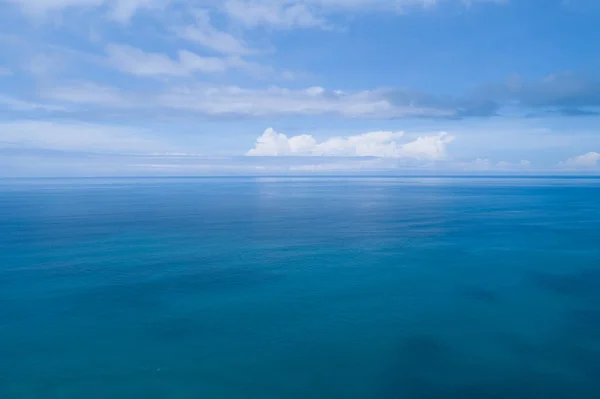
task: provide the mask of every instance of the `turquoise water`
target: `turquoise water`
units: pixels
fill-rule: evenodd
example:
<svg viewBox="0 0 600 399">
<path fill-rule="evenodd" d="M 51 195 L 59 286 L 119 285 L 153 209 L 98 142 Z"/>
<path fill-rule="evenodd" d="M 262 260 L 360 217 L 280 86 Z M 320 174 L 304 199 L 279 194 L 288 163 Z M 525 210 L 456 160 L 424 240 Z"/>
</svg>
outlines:
<svg viewBox="0 0 600 399">
<path fill-rule="evenodd" d="M 0 399 L 57 398 L 491 398 L 600 398 L 600 179 L 233 179 L 0 180 Z"/>
</svg>

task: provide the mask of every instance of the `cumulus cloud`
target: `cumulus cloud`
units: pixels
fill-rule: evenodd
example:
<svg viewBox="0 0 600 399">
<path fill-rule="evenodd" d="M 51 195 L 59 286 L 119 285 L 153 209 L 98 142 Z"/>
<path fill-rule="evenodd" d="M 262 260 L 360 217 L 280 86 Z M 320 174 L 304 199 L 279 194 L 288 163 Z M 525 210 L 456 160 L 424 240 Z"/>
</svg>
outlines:
<svg viewBox="0 0 600 399">
<path fill-rule="evenodd" d="M 455 139 L 443 132 L 436 135 L 420 137 L 412 141 L 401 141 L 404 136 L 404 132 L 379 131 L 344 137 L 333 137 L 319 143 L 312 135 L 301 135 L 289 137 L 283 133 L 279 133 L 270 127 L 257 139 L 255 147 L 247 152 L 247 156 L 315 156 L 348 157 L 409 158 L 432 161 L 445 159 L 446 155 L 446 146 Z"/>
<path fill-rule="evenodd" d="M 596 152 L 590 152 L 576 157 L 570 158 L 564 161 L 559 163 L 559 166 L 569 168 L 593 168 L 597 166 L 600 162 L 600 153 Z"/>
</svg>

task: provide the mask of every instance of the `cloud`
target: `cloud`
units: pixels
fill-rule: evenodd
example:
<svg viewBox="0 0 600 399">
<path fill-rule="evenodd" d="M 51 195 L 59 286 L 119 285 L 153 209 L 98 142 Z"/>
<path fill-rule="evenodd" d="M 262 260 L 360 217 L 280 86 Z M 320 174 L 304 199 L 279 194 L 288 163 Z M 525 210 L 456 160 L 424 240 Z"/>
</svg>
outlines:
<svg viewBox="0 0 600 399">
<path fill-rule="evenodd" d="M 366 171 L 387 171 L 395 169 L 398 166 L 383 159 L 368 159 L 364 160 L 350 159 L 345 159 L 342 161 L 335 162 L 329 161 L 318 163 L 306 163 L 298 165 L 291 165 L 288 167 L 288 171 L 294 173 L 358 173 Z"/>
<path fill-rule="evenodd" d="M 60 151 L 132 153 L 165 151 L 167 147 L 164 143 L 150 138 L 152 134 L 144 129 L 76 122 L 49 122 L 27 121 L 10 122 L 0 123 L 0 147 L 53 150 Z"/>
<path fill-rule="evenodd" d="M 57 100 L 70 102 L 75 106 L 83 104 L 101 107 L 118 107 L 127 102 L 126 109 L 151 108 L 209 115 L 233 115 L 257 117 L 279 115 L 335 115 L 348 118 L 376 118 L 383 119 L 410 118 L 457 119 L 498 116 L 517 110 L 524 116 L 531 115 L 527 112 L 537 108 L 539 117 L 554 115 L 546 110 L 558 109 L 568 100 L 555 94 L 554 99 L 537 100 L 538 94 L 538 89 L 513 89 L 519 96 L 508 97 L 505 90 L 486 90 L 487 99 L 481 92 L 460 97 L 442 97 L 405 89 L 382 89 L 355 91 L 332 90 L 317 86 L 300 89 L 293 89 L 277 86 L 262 88 L 247 88 L 236 86 L 213 86 L 190 83 L 183 86 L 177 84 L 167 86 L 163 89 L 149 88 L 143 92 L 127 92 L 106 87 L 103 92 L 113 91 L 110 102 L 105 96 L 98 98 L 79 89 L 81 99 L 56 95 Z M 197 71 L 208 73 L 222 72 L 230 68 L 244 69 L 258 77 L 269 69 L 245 61 L 236 57 L 201 57 L 185 51 L 179 53 L 179 59 L 172 59 L 162 54 L 146 53 L 128 46 L 109 46 L 111 65 L 124 72 L 139 76 L 158 77 L 164 76 L 189 77 Z M 600 101 L 593 90 L 581 84 L 580 91 L 571 89 L 568 101 L 578 105 L 576 115 L 595 115 L 594 109 L 600 109 Z M 53 88 L 43 87 L 43 94 L 50 99 L 53 92 L 58 93 L 66 91 L 60 85 Z M 529 100 L 516 100 L 521 97 Z M 600 97 L 600 85 L 597 92 Z"/>
<path fill-rule="evenodd" d="M 481 87 L 477 92 L 470 94 L 470 98 L 486 102 L 492 102 L 501 107 L 515 107 L 525 110 L 532 110 L 568 116 L 597 115 L 600 107 L 600 82 L 597 78 L 569 73 L 550 74 L 540 80 L 526 81 L 518 76 L 512 77 L 502 84 Z"/>
<path fill-rule="evenodd" d="M 37 16 L 43 16 L 51 12 L 58 12 L 74 8 L 91 10 L 106 9 L 110 17 L 120 22 L 126 22 L 130 20 L 138 10 L 145 8 L 152 8 L 156 6 L 166 4 L 166 0 L 3 0 L 18 6 L 26 14 Z"/>
<path fill-rule="evenodd" d="M 439 3 L 448 2 L 465 5 L 485 2 L 503 4 L 505 0 L 226 0 L 222 1 L 204 0 L 190 3 L 184 9 L 189 9 L 199 5 L 210 8 L 214 12 L 218 12 L 231 21 L 246 28 L 267 27 L 279 29 L 302 28 L 329 28 L 330 24 L 328 20 L 331 15 L 345 13 L 392 12 L 401 14 L 413 9 L 431 9 Z M 16 5 L 27 15 L 43 16 L 51 12 L 59 12 L 71 9 L 78 9 L 104 13 L 114 20 L 126 23 L 141 10 L 167 10 L 178 13 L 185 2 L 169 0 L 3 0 L 7 2 Z"/>
<path fill-rule="evenodd" d="M 47 104 L 30 101 L 19 99 L 14 98 L 0 94 L 0 110 L 4 109 L 2 108 L 9 109 L 15 111 L 33 111 L 38 110 L 52 112 L 61 111 L 67 111 L 64 107 L 59 105 Z"/>
<path fill-rule="evenodd" d="M 367 117 L 436 116 L 440 117 L 448 115 L 448 111 L 429 108 L 422 108 L 414 106 L 395 106 L 390 103 L 377 92 L 366 91 L 353 93 L 346 93 L 338 91 L 329 91 L 320 87 L 311 87 L 306 89 L 294 90 L 274 86 L 266 89 L 249 89 L 232 86 L 228 87 L 207 88 L 181 87 L 161 95 L 158 100 L 162 105 L 171 108 L 184 109 L 212 114 L 231 114 L 255 116 L 274 115 L 300 115 L 335 114 L 348 117 Z"/>
<path fill-rule="evenodd" d="M 140 8 L 149 8 L 155 5 L 158 2 L 155 0 L 118 0 L 113 2 L 114 3 L 111 15 L 116 20 L 122 22 L 126 22 L 130 20 Z"/>
<path fill-rule="evenodd" d="M 410 104 L 420 107 L 443 109 L 451 111 L 452 117 L 456 118 L 500 116 L 508 111 L 514 113 L 515 109 L 525 116 L 534 116 L 539 117 L 556 115 L 569 116 L 593 116 L 600 115 L 600 81 L 596 78 L 588 76 L 582 76 L 572 73 L 561 73 L 547 76 L 542 79 L 527 81 L 517 76 L 512 77 L 501 83 L 481 86 L 473 91 L 457 96 L 438 96 L 414 90 L 402 88 L 381 91 L 382 95 L 392 104 L 397 105 Z"/>
<path fill-rule="evenodd" d="M 192 13 L 196 16 L 196 24 L 173 28 L 174 31 L 183 39 L 197 43 L 202 46 L 220 53 L 234 55 L 246 55 L 256 52 L 250 49 L 244 41 L 227 32 L 217 29 L 212 25 L 209 10 L 196 10 Z"/>
<path fill-rule="evenodd" d="M 502 161 L 495 163 L 487 158 L 478 158 L 469 162 L 460 162 L 453 166 L 464 171 L 483 172 L 524 172 L 531 169 L 532 165 L 530 161 L 524 160 L 514 163 L 512 162 Z"/>
<path fill-rule="evenodd" d="M 582 169 L 589 168 L 593 168 L 599 165 L 600 161 L 600 153 L 596 152 L 591 152 L 575 157 L 571 158 L 559 163 L 559 167 L 567 168 Z"/>
<path fill-rule="evenodd" d="M 173 59 L 164 54 L 156 53 L 149 53 L 137 48 L 127 45 L 121 45 L 111 44 L 106 47 L 109 64 L 120 71 L 134 75 L 151 77 L 158 76 L 190 76 L 196 72 L 207 73 L 222 73 L 229 69 L 238 69 L 250 71 L 258 71 L 262 68 L 257 64 L 252 63 L 235 56 L 223 58 L 215 57 L 203 57 L 186 50 L 182 50 L 178 51 L 177 59 Z"/>
<path fill-rule="evenodd" d="M 409 157 L 418 159 L 437 160 L 446 158 L 446 146 L 456 138 L 444 132 L 435 135 L 431 136 L 422 136 L 411 142 L 404 144 L 398 154 L 402 157 Z"/>
<path fill-rule="evenodd" d="M 11 70 L 11 69 L 4 67 L 0 66 L 0 77 L 12 76 L 11 75 L 13 74 Z"/>
<path fill-rule="evenodd" d="M 405 142 L 398 141 L 404 137 L 404 132 L 391 132 L 387 131 L 371 132 L 353 136 L 331 138 L 319 143 L 312 135 L 301 135 L 289 137 L 282 133 L 278 133 L 270 127 L 258 138 L 254 148 L 247 152 L 247 156 L 307 156 L 350 157 L 406 158 L 433 161 L 446 158 L 446 146 L 455 139 L 443 132 L 436 135 L 420 137 L 413 141 Z"/>
<path fill-rule="evenodd" d="M 81 82 L 55 86 L 44 86 L 40 94 L 47 100 L 52 100 L 69 107 L 74 112 L 82 108 L 96 107 L 100 110 L 120 111 L 125 110 L 129 113 L 135 109 L 142 111 L 151 110 L 158 114 L 164 111 L 175 111 L 197 115 L 249 116 L 253 117 L 287 115 L 334 115 L 351 118 L 447 117 L 454 113 L 449 110 L 406 105 L 392 104 L 379 91 L 345 92 L 327 90 L 318 86 L 295 90 L 275 86 L 253 89 L 230 86 L 206 86 L 189 84 L 184 86 L 174 86 L 158 91 L 130 92 L 89 82 Z M 147 64 L 135 72 L 155 75 L 168 68 L 161 66 L 151 67 Z"/>
<path fill-rule="evenodd" d="M 78 104 L 83 106 L 91 104 L 98 106 L 105 106 L 111 108 L 117 107 L 123 109 L 135 108 L 142 105 L 136 103 L 136 98 L 128 98 L 127 94 L 117 89 L 96 84 L 89 82 L 81 82 L 67 85 L 42 88 L 40 95 L 45 98 L 67 104 Z"/>
<path fill-rule="evenodd" d="M 444 0 L 282 0 L 226 0 L 223 4 L 222 11 L 232 20 L 248 28 L 254 28 L 264 26 L 279 29 L 304 28 L 316 28 L 329 29 L 331 25 L 328 19 L 332 14 L 370 12 L 394 12 L 400 14 L 414 8 L 429 9 L 436 5 Z M 462 2 L 468 4 L 476 2 L 506 3 L 502 0 L 477 0 Z"/>
<path fill-rule="evenodd" d="M 492 164 L 490 160 L 485 158 L 477 158 L 471 162 L 465 163 L 463 164 L 463 168 L 466 170 L 478 170 L 476 171 L 484 170 L 488 170 L 492 168 Z"/>
<path fill-rule="evenodd" d="M 283 2 L 252 0 L 228 0 L 224 2 L 224 10 L 228 17 L 245 26 L 250 28 L 254 28 L 263 25 L 278 28 L 307 27 L 322 27 L 326 26 L 325 21 L 314 15 L 308 5 L 301 2 Z"/>
<path fill-rule="evenodd" d="M 532 166 L 531 162 L 527 160 L 521 160 L 520 162 L 516 163 L 509 162 L 503 161 L 496 163 L 495 168 L 501 170 L 525 170 L 531 168 Z"/>
<path fill-rule="evenodd" d="M 62 57 L 54 55 L 49 55 L 42 53 L 38 53 L 33 56 L 26 67 L 26 70 L 33 75 L 38 78 L 43 78 L 47 77 L 60 70 L 64 67 L 65 61 Z"/>
</svg>

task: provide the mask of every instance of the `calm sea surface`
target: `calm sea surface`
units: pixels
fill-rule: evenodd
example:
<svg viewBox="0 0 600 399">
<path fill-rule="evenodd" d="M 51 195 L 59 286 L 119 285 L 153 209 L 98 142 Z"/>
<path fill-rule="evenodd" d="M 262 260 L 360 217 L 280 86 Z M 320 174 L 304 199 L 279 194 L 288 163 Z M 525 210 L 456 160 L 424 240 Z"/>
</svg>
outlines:
<svg viewBox="0 0 600 399">
<path fill-rule="evenodd" d="M 102 399 L 111 398 L 170 399 L 443 398 L 479 399 L 488 398 L 600 398 L 600 179 L 375 179 L 148 179 L 0 180 L 0 399 Z"/>
</svg>

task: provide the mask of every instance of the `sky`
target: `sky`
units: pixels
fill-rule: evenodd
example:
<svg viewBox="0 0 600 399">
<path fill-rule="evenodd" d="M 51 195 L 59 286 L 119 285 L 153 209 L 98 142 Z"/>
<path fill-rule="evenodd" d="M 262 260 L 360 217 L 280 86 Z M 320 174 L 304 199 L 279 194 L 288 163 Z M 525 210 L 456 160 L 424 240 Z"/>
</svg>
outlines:
<svg viewBox="0 0 600 399">
<path fill-rule="evenodd" d="M 370 174 L 600 174 L 600 2 L 591 0 L 0 0 L 0 177 L 97 176 L 138 176 Z"/>
</svg>

